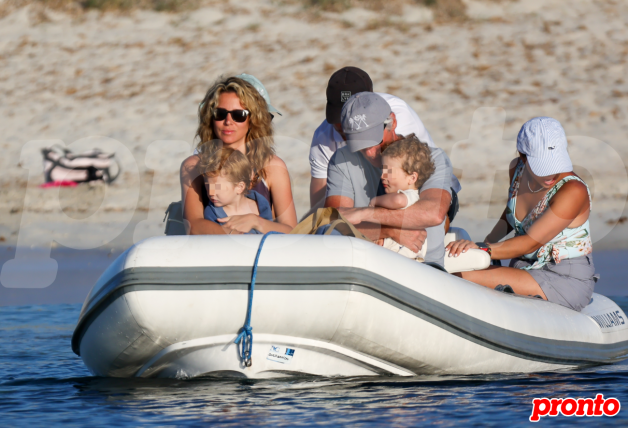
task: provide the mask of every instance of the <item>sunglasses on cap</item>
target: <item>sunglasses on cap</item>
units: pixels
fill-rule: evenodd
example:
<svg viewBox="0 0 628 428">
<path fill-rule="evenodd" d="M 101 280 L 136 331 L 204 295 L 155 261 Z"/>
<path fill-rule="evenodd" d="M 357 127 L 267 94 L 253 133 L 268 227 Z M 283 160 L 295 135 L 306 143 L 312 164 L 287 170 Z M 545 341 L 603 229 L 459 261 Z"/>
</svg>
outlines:
<svg viewBox="0 0 628 428">
<path fill-rule="evenodd" d="M 223 108 L 215 108 L 213 114 L 214 120 L 218 121 L 222 121 L 226 119 L 227 115 L 230 114 L 233 121 L 239 123 L 245 122 L 250 113 L 248 110 L 232 110 L 230 111 Z"/>
</svg>

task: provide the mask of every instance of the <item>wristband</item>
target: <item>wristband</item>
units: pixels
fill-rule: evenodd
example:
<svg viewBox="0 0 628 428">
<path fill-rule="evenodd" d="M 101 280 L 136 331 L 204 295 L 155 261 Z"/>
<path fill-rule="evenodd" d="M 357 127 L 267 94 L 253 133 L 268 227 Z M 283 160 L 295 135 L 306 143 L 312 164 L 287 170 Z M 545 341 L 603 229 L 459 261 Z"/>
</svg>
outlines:
<svg viewBox="0 0 628 428">
<path fill-rule="evenodd" d="M 477 242 L 476 244 L 479 248 L 479 249 L 484 251 L 488 253 L 491 258 L 492 256 L 492 249 L 489 244 L 488 244 L 484 242 Z"/>
</svg>

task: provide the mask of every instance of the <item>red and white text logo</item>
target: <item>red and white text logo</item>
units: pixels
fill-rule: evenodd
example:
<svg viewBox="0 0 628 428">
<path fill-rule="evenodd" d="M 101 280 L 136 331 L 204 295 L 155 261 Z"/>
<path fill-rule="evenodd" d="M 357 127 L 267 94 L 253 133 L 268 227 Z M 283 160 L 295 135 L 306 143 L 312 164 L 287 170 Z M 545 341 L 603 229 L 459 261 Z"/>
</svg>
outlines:
<svg viewBox="0 0 628 428">
<path fill-rule="evenodd" d="M 619 401 L 615 398 L 604 398 L 603 394 L 597 394 L 596 399 L 588 398 L 581 398 L 577 399 L 571 398 L 567 398 L 563 399 L 559 398 L 534 398 L 532 412 L 529 418 L 530 422 L 538 422 L 541 417 L 547 416 L 554 417 L 560 414 L 564 416 L 575 416 L 580 417 L 589 416 L 614 416 L 620 411 L 621 405 Z"/>
</svg>

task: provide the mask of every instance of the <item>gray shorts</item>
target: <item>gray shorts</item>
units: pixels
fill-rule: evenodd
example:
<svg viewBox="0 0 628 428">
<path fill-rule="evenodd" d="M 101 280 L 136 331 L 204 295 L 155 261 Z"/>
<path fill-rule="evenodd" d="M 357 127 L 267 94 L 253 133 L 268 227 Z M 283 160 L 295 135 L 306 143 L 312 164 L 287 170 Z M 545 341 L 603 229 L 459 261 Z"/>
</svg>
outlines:
<svg viewBox="0 0 628 428">
<path fill-rule="evenodd" d="M 527 270 L 539 285 L 549 301 L 579 311 L 589 304 L 594 288 L 597 276 L 594 279 L 595 271 L 592 256 L 588 255 L 569 259 L 564 259 L 558 264 L 551 262 L 545 265 L 540 269 Z M 510 267 L 521 269 L 532 264 L 525 260 L 519 259 L 511 259 Z"/>
</svg>

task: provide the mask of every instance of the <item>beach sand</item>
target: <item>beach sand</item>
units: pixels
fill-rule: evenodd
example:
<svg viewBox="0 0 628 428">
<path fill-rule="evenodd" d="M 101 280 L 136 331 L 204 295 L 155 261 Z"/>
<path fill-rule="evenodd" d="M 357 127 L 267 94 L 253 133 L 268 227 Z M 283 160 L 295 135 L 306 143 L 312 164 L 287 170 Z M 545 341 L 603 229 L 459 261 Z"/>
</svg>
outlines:
<svg viewBox="0 0 628 428">
<path fill-rule="evenodd" d="M 309 210 L 309 147 L 312 134 L 324 118 L 326 84 L 332 72 L 345 65 L 357 66 L 369 72 L 377 91 L 399 95 L 417 111 L 438 146 L 448 151 L 462 184 L 461 211 L 454 225 L 466 228 L 474 239 L 483 239 L 501 213 L 506 198 L 508 161 L 515 156 L 515 138 L 522 123 L 535 116 L 548 115 L 561 121 L 569 137 L 574 165 L 593 190 L 593 237 L 596 248 L 628 247 L 627 195 L 628 129 L 628 3 L 620 1 L 567 0 L 465 1 L 468 19 L 436 23 L 429 8 L 407 4 L 399 15 L 357 8 L 340 13 L 306 11 L 300 4 L 265 0 L 205 2 L 199 10 L 177 13 L 142 11 L 119 13 L 88 12 L 68 14 L 34 5 L 6 10 L 0 21 L 0 144 L 2 148 L 0 190 L 0 244 L 42 246 L 51 244 L 74 248 L 125 247 L 141 238 L 163 234 L 163 214 L 169 203 L 180 199 L 178 167 L 194 148 L 198 104 L 213 81 L 222 74 L 251 73 L 264 82 L 274 104 L 283 114 L 275 123 L 277 151 L 289 168 L 298 216 Z M 38 189 L 43 180 L 40 148 L 57 142 L 74 148 L 114 150 L 124 171 L 112 186 L 82 185 L 72 189 Z"/>
</svg>

